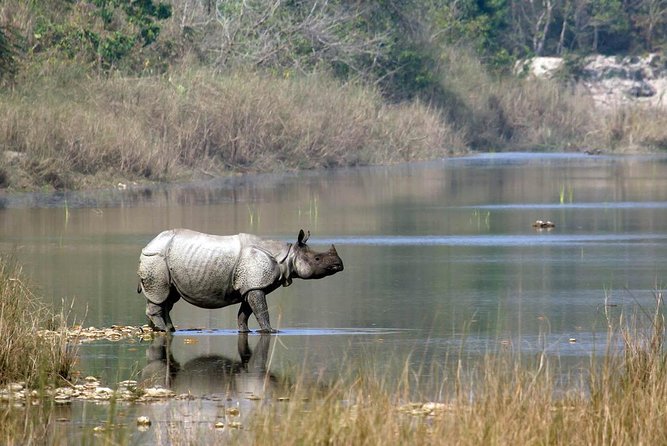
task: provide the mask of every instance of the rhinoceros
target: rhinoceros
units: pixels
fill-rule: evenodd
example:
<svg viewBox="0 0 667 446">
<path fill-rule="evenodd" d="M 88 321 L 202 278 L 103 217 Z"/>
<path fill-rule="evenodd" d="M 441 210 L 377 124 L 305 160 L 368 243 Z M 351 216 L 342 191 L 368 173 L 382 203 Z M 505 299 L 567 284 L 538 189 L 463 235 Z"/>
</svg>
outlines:
<svg viewBox="0 0 667 446">
<path fill-rule="evenodd" d="M 343 271 L 343 264 L 333 244 L 326 252 L 314 252 L 306 243 L 310 235 L 300 230 L 296 244 L 273 240 L 266 240 L 254 235 L 242 233 L 237 235 L 224 236 L 207 234 L 185 229 L 165 230 L 147 244 L 141 252 L 138 270 L 139 282 L 137 293 L 143 293 L 147 300 L 146 314 L 150 325 L 158 331 L 175 331 L 169 312 L 180 298 L 198 307 L 212 309 L 240 303 L 237 321 L 239 332 L 248 332 L 248 318 L 254 313 L 260 328 L 259 332 L 276 332 L 271 328 L 266 296 L 280 286 L 289 286 L 294 278 L 307 279 L 318 279 Z"/>
</svg>

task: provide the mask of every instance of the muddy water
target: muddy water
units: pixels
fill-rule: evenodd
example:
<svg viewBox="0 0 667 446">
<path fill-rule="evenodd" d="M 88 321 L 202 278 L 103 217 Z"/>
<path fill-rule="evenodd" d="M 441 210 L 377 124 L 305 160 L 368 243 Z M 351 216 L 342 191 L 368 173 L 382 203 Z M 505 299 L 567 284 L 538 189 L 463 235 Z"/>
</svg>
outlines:
<svg viewBox="0 0 667 446">
<path fill-rule="evenodd" d="M 0 196 L 0 251 L 14 253 L 47 301 L 59 309 L 63 302 L 71 319 L 87 326 L 138 325 L 145 323 L 143 299 L 136 293 L 136 267 L 140 249 L 162 229 L 180 227 L 221 234 L 248 232 L 293 242 L 300 228 L 311 231 L 310 246 L 323 249 L 333 242 L 345 264 L 345 272 L 317 281 L 299 281 L 268 296 L 272 324 L 283 332 L 271 338 L 268 348 L 257 334 L 247 337 L 255 372 L 285 377 L 300 367 L 315 376 L 339 374 L 341 367 L 355 367 L 371 358 L 387 365 L 388 375 L 398 374 L 406 362 L 424 372 L 446 365 L 448 352 L 462 350 L 472 357 L 501 345 L 528 353 L 547 350 L 575 367 L 605 340 L 605 310 L 617 313 L 653 304 L 653 291 L 665 285 L 664 263 L 667 253 L 667 156 L 622 157 L 571 155 L 494 154 L 421 164 L 279 175 L 245 176 L 170 187 L 140 187 L 84 194 Z M 234 331 L 237 307 L 203 311 L 180 301 L 171 313 L 179 331 L 167 350 L 149 343 L 97 342 L 82 346 L 79 366 L 84 373 L 99 376 L 109 385 L 157 369 L 177 391 L 188 391 L 195 395 L 248 394 L 259 382 Z M 179 377 L 165 372 L 161 352 L 179 363 Z M 556 228 L 537 231 L 531 224 L 538 219 L 552 221 Z"/>
</svg>

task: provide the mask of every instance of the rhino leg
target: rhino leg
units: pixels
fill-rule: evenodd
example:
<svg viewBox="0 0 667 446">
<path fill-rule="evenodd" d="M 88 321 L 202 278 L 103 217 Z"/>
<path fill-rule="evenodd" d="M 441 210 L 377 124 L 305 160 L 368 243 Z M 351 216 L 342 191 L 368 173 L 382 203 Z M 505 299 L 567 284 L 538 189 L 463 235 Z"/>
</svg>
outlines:
<svg viewBox="0 0 667 446">
<path fill-rule="evenodd" d="M 169 332 L 174 332 L 175 330 L 169 313 L 173 307 L 174 304 L 179 298 L 173 299 L 170 294 L 170 298 L 160 304 L 156 304 L 148 300 L 147 299 L 146 314 L 149 320 L 149 324 L 154 330 Z"/>
<path fill-rule="evenodd" d="M 239 311 L 239 330 L 245 328 L 247 332 L 247 320 L 250 314 L 254 313 L 260 328 L 257 332 L 264 333 L 274 333 L 278 331 L 271 328 L 268 307 L 266 301 L 265 293 L 260 290 L 252 290 L 247 293 Z M 248 306 L 252 312 L 247 313 Z M 243 306 L 247 303 L 247 308 Z"/>
<path fill-rule="evenodd" d="M 237 319 L 238 329 L 239 333 L 246 333 L 250 332 L 248 325 L 248 320 L 253 311 L 248 303 L 244 300 L 241 304 L 238 314 Z"/>
</svg>

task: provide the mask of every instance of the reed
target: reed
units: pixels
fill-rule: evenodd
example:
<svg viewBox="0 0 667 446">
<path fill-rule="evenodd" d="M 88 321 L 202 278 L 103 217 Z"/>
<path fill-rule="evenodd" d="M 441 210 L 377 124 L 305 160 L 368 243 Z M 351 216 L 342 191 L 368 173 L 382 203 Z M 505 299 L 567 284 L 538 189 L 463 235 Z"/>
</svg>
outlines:
<svg viewBox="0 0 667 446">
<path fill-rule="evenodd" d="M 74 354 L 67 346 L 65 336 L 46 338 L 38 335 L 39 329 L 64 330 L 65 324 L 63 315 L 55 315 L 40 302 L 31 289 L 18 265 L 5 257 L 0 256 L 0 388 L 12 384 L 3 391 L 3 401 L 0 405 L 0 415 L 4 421 L 0 425 L 0 444 L 37 444 L 47 434 L 48 422 L 51 412 L 52 402 L 44 401 L 36 405 L 27 404 L 17 408 L 11 401 L 11 394 L 20 386 L 29 391 L 37 391 L 36 401 L 46 388 L 63 383 L 63 380 L 68 379 L 73 366 Z"/>
<path fill-rule="evenodd" d="M 46 338 L 36 335 L 40 329 L 59 330 L 65 327 L 64 316 L 55 314 L 35 296 L 20 267 L 4 257 L 0 256 L 0 384 L 21 381 L 32 387 L 41 384 L 54 384 L 59 379 L 68 379 L 73 360 L 72 352 L 68 351 L 66 340 L 59 338 Z"/>
</svg>

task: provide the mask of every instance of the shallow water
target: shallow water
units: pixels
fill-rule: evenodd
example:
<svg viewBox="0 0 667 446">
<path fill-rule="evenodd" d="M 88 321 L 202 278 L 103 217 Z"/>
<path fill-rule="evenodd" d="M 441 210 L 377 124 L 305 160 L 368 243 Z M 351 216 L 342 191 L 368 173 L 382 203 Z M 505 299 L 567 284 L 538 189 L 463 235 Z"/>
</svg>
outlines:
<svg viewBox="0 0 667 446">
<path fill-rule="evenodd" d="M 449 159 L 430 163 L 216 179 L 185 185 L 54 195 L 31 194 L 0 197 L 0 251 L 13 252 L 47 301 L 59 309 L 63 301 L 72 321 L 83 321 L 84 326 L 139 325 L 145 323 L 143 298 L 136 294 L 136 268 L 140 249 L 161 230 L 180 226 L 221 235 L 248 232 L 293 242 L 300 228 L 311 231 L 310 246 L 323 249 L 333 242 L 345 264 L 344 272 L 318 281 L 299 281 L 273 292 L 268 299 L 272 325 L 282 331 L 271 339 L 269 373 L 283 377 L 300 368 L 314 377 L 336 376 L 342 367 L 361 366 L 370 358 L 386 365 L 387 377 L 398 375 L 407 362 L 427 376 L 434 370 L 445 368 L 452 350 L 473 357 L 503 347 L 529 354 L 546 350 L 574 369 L 604 345 L 607 327 L 605 311 L 614 317 L 654 305 L 654 291 L 664 286 L 663 262 L 667 253 L 667 156 L 600 156 L 509 153 Z M 197 382 L 184 377 L 183 388 L 200 395 L 214 395 L 233 385 L 220 381 L 216 366 L 241 362 L 235 325 L 237 306 L 205 311 L 179 301 L 171 313 L 178 331 L 169 350 L 178 364 L 199 364 Z M 80 347 L 82 373 L 100 376 L 111 388 L 115 382 L 140 375 L 150 364 L 150 343 L 101 341 Z M 552 230 L 535 230 L 531 224 L 538 219 L 555 222 Z M 250 350 L 256 350 L 262 336 L 249 335 Z"/>
</svg>

